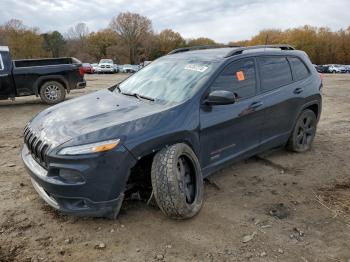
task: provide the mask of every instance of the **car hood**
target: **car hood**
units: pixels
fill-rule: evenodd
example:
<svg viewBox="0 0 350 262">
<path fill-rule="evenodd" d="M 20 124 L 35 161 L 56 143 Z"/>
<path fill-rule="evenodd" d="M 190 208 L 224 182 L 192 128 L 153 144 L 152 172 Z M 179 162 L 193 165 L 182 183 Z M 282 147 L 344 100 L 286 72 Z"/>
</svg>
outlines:
<svg viewBox="0 0 350 262">
<path fill-rule="evenodd" d="M 127 125 L 126 124 L 158 113 L 166 110 L 170 107 L 161 104 L 151 103 L 147 101 L 141 101 L 136 98 L 127 96 L 117 93 L 112 92 L 106 89 L 58 104 L 43 111 L 33 118 L 29 125 L 30 129 L 53 147 L 55 147 L 72 139 L 101 130 L 105 130 L 111 127 Z"/>
</svg>

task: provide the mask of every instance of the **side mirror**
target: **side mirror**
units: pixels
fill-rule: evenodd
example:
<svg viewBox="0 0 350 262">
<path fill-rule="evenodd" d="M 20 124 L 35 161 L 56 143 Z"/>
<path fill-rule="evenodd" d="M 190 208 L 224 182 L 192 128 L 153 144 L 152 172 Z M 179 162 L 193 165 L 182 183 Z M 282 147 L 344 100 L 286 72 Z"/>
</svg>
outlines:
<svg viewBox="0 0 350 262">
<path fill-rule="evenodd" d="M 224 105 L 231 104 L 235 103 L 236 99 L 235 100 L 235 95 L 233 92 L 222 90 L 215 90 L 217 91 L 212 91 L 204 101 L 205 104 L 212 105 Z"/>
</svg>

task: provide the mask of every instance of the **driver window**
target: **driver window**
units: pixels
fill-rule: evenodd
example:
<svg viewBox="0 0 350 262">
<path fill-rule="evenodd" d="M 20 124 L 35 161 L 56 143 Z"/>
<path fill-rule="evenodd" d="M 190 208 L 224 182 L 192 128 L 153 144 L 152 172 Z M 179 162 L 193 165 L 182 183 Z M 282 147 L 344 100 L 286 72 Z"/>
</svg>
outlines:
<svg viewBox="0 0 350 262">
<path fill-rule="evenodd" d="M 249 58 L 233 62 L 226 67 L 216 79 L 212 85 L 211 91 L 220 90 L 224 90 L 233 92 L 238 100 L 254 96 L 256 91 L 256 82 L 255 67 L 255 63 L 253 58 Z"/>
</svg>

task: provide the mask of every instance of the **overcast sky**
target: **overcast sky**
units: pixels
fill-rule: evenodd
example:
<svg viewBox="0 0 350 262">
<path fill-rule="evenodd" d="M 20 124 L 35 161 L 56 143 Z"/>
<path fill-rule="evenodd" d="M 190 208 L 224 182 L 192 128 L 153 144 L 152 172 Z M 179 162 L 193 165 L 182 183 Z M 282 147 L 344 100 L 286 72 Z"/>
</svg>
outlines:
<svg viewBox="0 0 350 262">
<path fill-rule="evenodd" d="M 350 26 L 350 0 L 319 0 L 315 1 L 299 0 L 205 0 L 124 0 L 0 0 L 0 25 L 13 17 L 22 20 L 26 25 L 39 27 L 42 32 L 57 30 L 63 33 L 67 32 L 68 28 L 79 22 L 85 22 L 91 31 L 93 31 L 107 27 L 112 17 L 126 11 L 136 12 L 148 17 L 152 20 L 154 30 L 158 32 L 166 28 L 170 28 L 181 33 L 184 38 L 193 38 L 205 36 L 224 43 L 231 41 L 248 39 L 262 29 L 271 28 L 284 29 L 308 24 L 316 26 L 327 26 L 334 30 Z"/>
</svg>

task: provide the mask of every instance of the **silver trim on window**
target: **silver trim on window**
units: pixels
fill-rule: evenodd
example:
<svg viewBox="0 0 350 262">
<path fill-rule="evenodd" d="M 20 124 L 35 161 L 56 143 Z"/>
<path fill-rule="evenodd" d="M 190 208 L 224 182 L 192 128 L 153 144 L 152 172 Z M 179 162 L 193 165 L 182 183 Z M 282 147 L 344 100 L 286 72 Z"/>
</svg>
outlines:
<svg viewBox="0 0 350 262">
<path fill-rule="evenodd" d="M 0 53 L 0 71 L 3 71 L 4 70 L 4 66 L 2 56 Z"/>
</svg>

